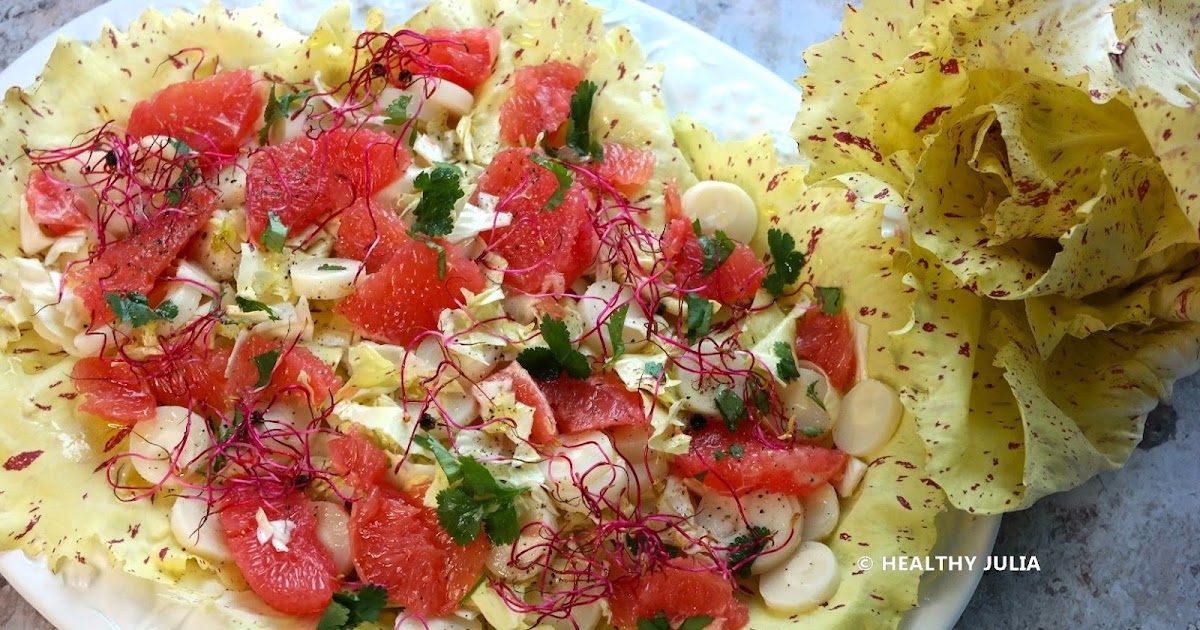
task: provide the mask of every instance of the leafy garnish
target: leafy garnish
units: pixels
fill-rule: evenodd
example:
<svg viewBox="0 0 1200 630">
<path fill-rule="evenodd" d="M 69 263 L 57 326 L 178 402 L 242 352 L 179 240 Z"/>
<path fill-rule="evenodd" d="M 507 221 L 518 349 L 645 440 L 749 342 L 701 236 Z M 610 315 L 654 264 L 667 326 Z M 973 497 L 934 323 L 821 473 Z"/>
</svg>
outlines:
<svg viewBox="0 0 1200 630">
<path fill-rule="evenodd" d="M 625 347 L 625 343 L 623 337 L 624 327 L 629 309 L 629 304 L 624 304 L 613 312 L 605 323 L 609 335 L 612 347 L 612 355 L 609 361 L 614 361 L 624 353 Z"/>
<path fill-rule="evenodd" d="M 331 602 L 322 615 L 317 626 L 317 630 L 351 630 L 361 624 L 378 621 L 383 610 L 387 603 L 387 592 L 385 588 L 369 583 L 356 592 L 344 591 L 334 594 Z"/>
<path fill-rule="evenodd" d="M 421 191 L 421 197 L 414 211 L 415 221 L 410 229 L 410 233 L 421 234 L 430 237 L 438 237 L 448 235 L 453 229 L 454 220 L 453 210 L 457 201 L 465 195 L 460 183 L 462 172 L 455 164 L 438 162 L 431 171 L 424 171 L 417 176 L 413 183 L 415 189 Z"/>
<path fill-rule="evenodd" d="M 804 254 L 795 250 L 795 240 L 789 233 L 773 228 L 768 231 L 768 247 L 773 263 L 772 271 L 764 279 L 762 286 L 773 295 L 777 297 L 784 294 L 788 286 L 798 280 L 805 258 Z"/>
<path fill-rule="evenodd" d="M 552 211 L 558 208 L 563 202 L 566 194 L 573 182 L 573 176 L 570 170 L 563 164 L 538 153 L 531 153 L 529 156 L 530 160 L 554 174 L 558 185 L 555 191 L 543 205 L 542 211 Z"/>
<path fill-rule="evenodd" d="M 786 382 L 796 379 L 800 376 L 791 347 L 787 342 L 781 341 L 773 344 L 773 352 L 778 360 L 776 366 L 777 372 L 780 378 Z"/>
<path fill-rule="evenodd" d="M 178 307 L 169 300 L 163 300 L 156 309 L 150 308 L 147 297 L 141 293 L 133 292 L 122 293 L 106 292 L 103 297 L 118 320 L 128 323 L 135 328 L 143 326 L 152 321 L 170 321 L 178 316 Z"/>
<path fill-rule="evenodd" d="M 590 120 L 594 97 L 599 87 L 591 80 L 584 80 L 577 85 L 570 102 L 570 113 L 567 121 L 566 146 L 576 152 L 581 158 L 587 156 L 594 161 L 603 161 L 603 150 L 599 143 L 592 139 L 590 133 Z"/>
<path fill-rule="evenodd" d="M 437 441 L 426 435 L 414 436 L 415 443 L 433 453 L 451 485 L 437 494 L 437 512 L 439 523 L 458 545 L 467 545 L 477 538 L 482 528 L 492 543 L 500 545 L 512 543 L 519 535 L 520 527 L 515 500 L 527 490 L 496 479 L 489 470 L 472 457 L 466 456 L 456 457 Z"/>
<path fill-rule="evenodd" d="M 763 385 L 756 381 L 750 381 L 749 387 L 751 402 L 757 409 L 763 413 L 770 413 L 771 396 L 770 392 Z"/>
<path fill-rule="evenodd" d="M 715 400 L 716 404 L 727 426 L 731 432 L 736 431 L 741 421 L 747 417 L 747 411 L 742 397 L 727 387 L 720 385 Z"/>
<path fill-rule="evenodd" d="M 200 182 L 200 174 L 193 158 L 188 158 L 181 166 L 181 174 L 166 192 L 165 197 L 169 207 L 180 207 L 188 189 Z M 185 142 L 174 138 L 168 138 L 167 142 L 169 146 L 173 147 L 179 155 L 190 155 L 196 152 Z"/>
<path fill-rule="evenodd" d="M 564 372 L 576 379 L 587 379 L 592 373 L 591 366 L 586 356 L 581 353 L 572 346 L 569 333 L 564 322 L 545 314 L 539 327 L 547 347 L 533 347 L 523 350 L 517 357 L 517 361 L 535 378 L 541 380 L 554 380 Z"/>
<path fill-rule="evenodd" d="M 639 619 L 637 622 L 637 630 L 673 630 L 665 613 L 660 611 L 655 617 L 647 619 Z M 713 621 L 712 617 L 704 615 L 699 615 L 685 619 L 675 630 L 702 630 L 708 627 Z"/>
<path fill-rule="evenodd" d="M 825 432 L 821 427 L 808 426 L 801 429 L 801 433 L 808 437 L 813 438 L 819 437 Z"/>
<path fill-rule="evenodd" d="M 836 287 L 815 287 L 820 299 L 822 312 L 826 315 L 832 316 L 837 314 L 841 311 L 843 300 L 843 293 L 841 289 Z"/>
<path fill-rule="evenodd" d="M 339 265 L 325 263 L 318 266 L 317 271 L 341 271 L 346 269 L 346 267 Z"/>
<path fill-rule="evenodd" d="M 806 393 L 807 397 L 815 402 L 822 410 L 826 410 L 825 405 L 817 393 L 817 381 L 813 381 L 808 384 Z"/>
<path fill-rule="evenodd" d="M 270 130 L 276 121 L 288 117 L 295 102 L 306 99 L 312 94 L 312 90 L 306 90 L 296 93 L 288 93 L 277 97 L 276 89 L 277 85 L 273 84 L 269 93 L 263 116 L 264 126 L 259 130 L 258 139 L 260 145 L 268 144 Z"/>
<path fill-rule="evenodd" d="M 268 211 L 267 216 L 267 226 L 260 238 L 263 245 L 268 251 L 278 253 L 283 251 L 288 232 L 288 228 L 283 223 L 279 216 L 272 211 Z"/>
<path fill-rule="evenodd" d="M 260 388 L 265 386 L 269 383 L 273 371 L 281 355 L 281 348 L 276 348 L 264 352 L 254 357 L 253 362 L 256 368 L 258 375 L 258 379 L 254 388 Z"/>
<path fill-rule="evenodd" d="M 644 365 L 643 370 L 645 374 L 653 377 L 657 377 L 661 375 L 665 365 L 661 362 L 646 362 Z"/>
<path fill-rule="evenodd" d="M 735 249 L 735 244 L 723 231 L 718 230 L 711 236 L 704 233 L 698 219 L 693 222 L 693 230 L 699 242 L 703 255 L 701 275 L 706 276 L 711 274 L 725 262 Z"/>
<path fill-rule="evenodd" d="M 422 234 L 416 233 L 410 229 L 410 235 L 416 240 L 433 250 L 437 253 L 437 259 L 436 263 L 437 269 L 437 276 L 439 280 L 445 280 L 447 272 L 447 260 L 445 247 L 436 241 L 429 238 Z"/>
<path fill-rule="evenodd" d="M 740 444 L 734 444 L 729 447 L 729 451 L 730 455 L 736 459 L 740 459 L 745 455 L 744 447 Z"/>
<path fill-rule="evenodd" d="M 706 298 L 694 293 L 687 293 L 684 298 L 687 307 L 686 332 L 686 338 L 690 346 L 694 345 L 701 338 L 707 335 L 711 328 L 713 309 L 711 302 Z"/>
<path fill-rule="evenodd" d="M 729 566 L 735 570 L 735 576 L 744 579 L 749 577 L 754 558 L 761 554 L 766 547 L 769 539 L 773 534 L 772 530 L 759 526 L 752 526 L 749 534 L 743 534 L 735 538 L 732 543 L 734 550 L 729 557 Z"/>
<path fill-rule="evenodd" d="M 401 95 L 391 102 L 386 108 L 384 112 L 385 118 L 385 124 L 397 126 L 402 126 L 409 121 L 408 111 L 411 101 L 411 96 L 407 95 Z"/>
<path fill-rule="evenodd" d="M 278 322 L 279 318 L 269 306 L 262 302 L 243 297 L 239 295 L 235 297 L 236 303 L 243 313 L 256 312 L 264 312 L 268 314 L 270 320 Z"/>
</svg>

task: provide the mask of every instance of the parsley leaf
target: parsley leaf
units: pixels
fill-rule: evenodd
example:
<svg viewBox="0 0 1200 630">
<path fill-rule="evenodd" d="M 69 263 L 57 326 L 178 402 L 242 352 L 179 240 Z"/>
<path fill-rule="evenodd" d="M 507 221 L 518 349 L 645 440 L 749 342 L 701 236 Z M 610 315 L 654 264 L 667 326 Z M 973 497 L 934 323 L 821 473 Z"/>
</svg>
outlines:
<svg viewBox="0 0 1200 630">
<path fill-rule="evenodd" d="M 563 164 L 538 153 L 532 153 L 528 156 L 530 160 L 554 174 L 558 185 L 555 191 L 543 205 L 542 211 L 552 211 L 558 208 L 563 202 L 566 194 L 573 182 L 573 176 L 570 170 Z"/>
<path fill-rule="evenodd" d="M 693 222 L 693 230 L 698 240 L 703 254 L 701 276 L 708 276 L 724 263 L 735 249 L 735 244 L 723 231 L 718 230 L 711 236 L 704 233 L 698 219 Z"/>
<path fill-rule="evenodd" d="M 715 400 L 717 407 L 731 432 L 736 431 L 741 421 L 747 417 L 747 411 L 744 402 L 740 396 L 727 387 L 720 385 Z"/>
<path fill-rule="evenodd" d="M 780 378 L 786 382 L 790 382 L 800 376 L 791 347 L 787 342 L 781 341 L 773 344 L 773 352 L 777 358 L 776 370 Z"/>
<path fill-rule="evenodd" d="M 574 150 L 581 158 L 587 156 L 596 161 L 603 161 L 603 148 L 590 136 L 590 120 L 594 97 L 599 88 L 595 83 L 589 80 L 584 80 L 577 85 L 570 102 L 570 113 L 567 123 L 566 146 Z"/>
<path fill-rule="evenodd" d="M 423 234 L 429 237 L 438 237 L 447 235 L 453 230 L 454 218 L 452 212 L 457 201 L 465 195 L 460 183 L 462 172 L 455 164 L 438 162 L 431 171 L 424 171 L 415 178 L 413 184 L 415 189 L 423 193 L 414 211 L 415 221 L 410 229 L 410 233 Z"/>
<path fill-rule="evenodd" d="M 287 226 L 283 224 L 279 216 L 272 211 L 268 211 L 267 216 L 268 223 L 266 228 L 260 238 L 263 245 L 268 251 L 278 253 L 283 251 L 288 232 Z"/>
<path fill-rule="evenodd" d="M 280 357 L 281 351 L 280 347 L 262 353 L 253 357 L 253 362 L 256 368 L 258 375 L 258 379 L 254 388 L 260 388 L 266 386 L 270 381 L 272 373 Z"/>
<path fill-rule="evenodd" d="M 612 347 L 612 353 L 610 361 L 614 361 L 624 353 L 625 349 L 625 343 L 623 337 L 624 327 L 629 309 L 629 304 L 624 304 L 613 312 L 607 320 L 605 325 L 607 329 Z"/>
<path fill-rule="evenodd" d="M 409 121 L 408 111 L 411 101 L 411 96 L 407 95 L 401 95 L 389 104 L 384 111 L 385 119 L 385 124 L 397 126 L 402 126 Z"/>
<path fill-rule="evenodd" d="M 772 272 L 764 278 L 762 286 L 773 295 L 777 297 L 785 293 L 788 285 L 792 284 L 798 280 L 801 268 L 806 260 L 804 254 L 795 250 L 795 240 L 789 233 L 773 228 L 768 231 L 768 246 L 773 264 Z"/>
<path fill-rule="evenodd" d="M 126 322 L 135 328 L 143 326 L 152 321 L 169 321 L 178 316 L 178 307 L 169 300 L 163 300 L 157 308 L 150 309 L 146 295 L 135 292 L 122 293 L 106 292 L 103 297 L 118 320 Z"/>
<path fill-rule="evenodd" d="M 440 525 L 458 545 L 466 545 L 477 538 L 482 528 L 494 544 L 509 544 L 519 536 L 520 526 L 514 500 L 527 490 L 497 480 L 489 470 L 472 457 L 466 456 L 456 457 L 437 441 L 426 435 L 414 436 L 414 442 L 433 453 L 451 485 L 437 494 L 437 514 Z"/>
<path fill-rule="evenodd" d="M 587 379 L 593 371 L 587 358 L 572 346 L 569 333 L 564 322 L 545 314 L 540 325 L 540 330 L 548 348 L 526 348 L 517 357 L 517 361 L 538 380 L 552 380 L 565 372 L 574 379 Z"/>
<path fill-rule="evenodd" d="M 317 630 L 350 630 L 365 622 L 377 622 L 387 602 L 387 592 L 385 588 L 370 583 L 355 593 L 344 591 L 334 594 L 331 602 L 318 622 Z"/>
<path fill-rule="evenodd" d="M 686 338 L 690 345 L 695 345 L 697 341 L 708 334 L 711 327 L 713 311 L 712 303 L 706 298 L 694 293 L 687 293 L 684 298 L 687 309 L 687 323 Z"/>
<path fill-rule="evenodd" d="M 831 316 L 836 315 L 841 311 L 843 300 L 843 293 L 841 289 L 836 287 L 815 287 L 821 302 L 821 309 L 824 314 Z"/>
<path fill-rule="evenodd" d="M 312 90 L 306 90 L 296 93 L 288 93 L 277 97 L 277 85 L 273 83 L 264 110 L 263 118 L 264 124 L 257 135 L 260 146 L 268 144 L 270 130 L 276 121 L 288 117 L 293 104 L 298 101 L 306 99 L 312 94 Z"/>
<path fill-rule="evenodd" d="M 817 386 L 817 381 L 813 381 L 808 384 L 806 393 L 807 397 L 815 402 L 822 410 L 827 410 L 820 396 L 818 395 L 816 390 Z"/>
<path fill-rule="evenodd" d="M 735 538 L 732 543 L 733 550 L 729 557 L 728 564 L 735 572 L 736 577 L 744 579 L 749 577 L 753 559 L 762 553 L 774 532 L 767 528 L 759 526 L 753 526 L 748 534 L 743 534 Z"/>
<path fill-rule="evenodd" d="M 254 300 L 239 295 L 235 297 L 236 303 L 243 313 L 255 312 L 264 312 L 268 314 L 270 320 L 278 322 L 279 318 L 270 307 L 262 302 Z"/>
<path fill-rule="evenodd" d="M 318 266 L 317 269 L 319 271 L 341 271 L 346 269 L 346 267 L 339 265 L 325 263 Z"/>
<path fill-rule="evenodd" d="M 672 630 L 665 613 L 660 611 L 655 617 L 647 619 L 639 619 L 637 622 L 637 630 Z M 712 617 L 704 615 L 698 615 L 686 619 L 674 630 L 702 630 L 708 627 L 713 621 Z"/>
</svg>

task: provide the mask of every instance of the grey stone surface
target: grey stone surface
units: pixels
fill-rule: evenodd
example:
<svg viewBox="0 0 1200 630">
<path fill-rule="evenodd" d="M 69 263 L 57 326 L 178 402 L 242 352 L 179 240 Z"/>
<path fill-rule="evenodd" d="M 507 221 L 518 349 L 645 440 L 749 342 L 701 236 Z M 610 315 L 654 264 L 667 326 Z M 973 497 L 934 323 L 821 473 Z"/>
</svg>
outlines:
<svg viewBox="0 0 1200 630">
<path fill-rule="evenodd" d="M 958 627 L 967 630 L 1079 628 L 1114 629 L 1200 629 L 1200 410 L 1200 378 L 1178 384 L 1172 409 L 1160 410 L 1151 421 L 1146 440 L 1123 470 L 1105 474 L 1075 490 L 1043 500 L 1031 509 L 1005 517 L 995 553 L 1006 556 L 1037 556 L 1041 571 L 987 573 Z M 721 0 L 713 3 L 688 0 L 653 0 L 649 3 L 702 28 L 790 80 L 803 70 L 799 52 L 809 43 L 790 36 L 804 16 L 794 10 L 792 0 Z M 0 0 L 0 67 L 67 20 L 101 3 L 97 0 Z M 43 630 L 51 627 L 0 579 L 0 629 Z"/>
</svg>

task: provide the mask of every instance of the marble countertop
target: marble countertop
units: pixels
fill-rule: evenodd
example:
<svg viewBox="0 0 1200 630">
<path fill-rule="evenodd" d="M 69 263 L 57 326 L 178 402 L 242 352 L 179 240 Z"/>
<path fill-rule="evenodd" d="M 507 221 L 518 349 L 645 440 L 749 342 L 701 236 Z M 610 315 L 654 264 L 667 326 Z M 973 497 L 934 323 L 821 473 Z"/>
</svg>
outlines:
<svg viewBox="0 0 1200 630">
<path fill-rule="evenodd" d="M 1104 474 L 1073 491 L 1044 499 L 1031 509 L 1005 516 L 996 547 L 996 555 L 1038 557 L 1040 572 L 995 572 L 986 574 L 958 627 L 971 630 L 1027 629 L 1069 627 L 1125 629 L 1200 629 L 1200 464 L 1200 377 L 1178 383 L 1171 406 L 1160 407 L 1148 421 L 1146 438 L 1124 470 Z M 804 69 L 799 53 L 808 42 L 797 42 L 788 35 L 806 17 L 792 8 L 792 0 L 652 0 L 648 2 L 701 28 L 742 51 L 784 78 L 796 77 Z M 0 9 L 0 67 L 5 66 L 34 43 L 75 16 L 99 4 L 103 0 L 3 0 Z M 45 630 L 52 628 L 0 578 L 0 628 L 15 630 Z"/>
</svg>

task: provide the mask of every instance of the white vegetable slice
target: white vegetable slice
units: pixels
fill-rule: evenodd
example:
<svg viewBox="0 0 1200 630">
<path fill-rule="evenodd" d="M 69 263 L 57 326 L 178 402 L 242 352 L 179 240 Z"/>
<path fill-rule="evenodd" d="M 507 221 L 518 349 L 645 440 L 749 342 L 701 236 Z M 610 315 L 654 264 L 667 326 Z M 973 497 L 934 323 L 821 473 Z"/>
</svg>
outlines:
<svg viewBox="0 0 1200 630">
<path fill-rule="evenodd" d="M 565 619 L 551 618 L 543 619 L 539 628 L 550 628 L 554 630 L 593 630 L 599 626 L 603 613 L 603 602 L 598 600 L 586 604 L 575 606 L 570 609 L 570 617 Z"/>
<path fill-rule="evenodd" d="M 892 388 L 877 380 L 869 379 L 857 383 L 842 399 L 838 418 L 833 431 L 834 442 L 839 449 L 854 456 L 867 456 L 876 452 L 890 440 L 899 423 L 903 409 L 898 395 Z"/>
<path fill-rule="evenodd" d="M 748 535 L 753 527 L 767 528 L 772 534 L 772 544 L 763 550 L 769 552 L 757 557 L 751 566 L 751 574 L 757 575 L 773 569 L 787 561 L 801 542 L 800 531 L 803 527 L 804 513 L 798 499 L 780 494 L 760 491 L 741 498 L 740 511 L 738 503 L 734 498 L 711 492 L 705 494 L 696 509 L 695 524 L 709 534 L 718 545 L 729 546 L 740 536 Z"/>
<path fill-rule="evenodd" d="M 158 484 L 168 480 L 171 475 L 185 472 L 193 466 L 201 464 L 200 458 L 211 445 L 209 428 L 204 419 L 183 407 L 171 406 L 161 406 L 156 409 L 155 419 L 138 424 L 130 437 L 129 446 L 130 460 L 135 469 L 144 479 L 152 484 Z"/>
<path fill-rule="evenodd" d="M 311 258 L 291 263 L 291 277 L 294 293 L 315 300 L 327 300 L 343 298 L 353 294 L 356 280 L 360 275 L 362 263 L 356 260 L 341 258 Z"/>
<path fill-rule="evenodd" d="M 172 506 L 169 519 L 172 533 L 176 539 L 186 550 L 214 563 L 232 562 L 233 558 L 227 544 L 225 534 L 215 510 L 210 509 L 208 502 L 200 498 L 180 496 Z"/>
<path fill-rule="evenodd" d="M 316 514 L 316 534 L 318 539 L 329 551 L 333 560 L 335 569 L 339 575 L 346 575 L 354 568 L 352 555 L 350 547 L 350 537 L 348 532 L 349 520 L 349 515 L 343 506 L 328 501 L 317 501 L 314 507 Z"/>
<path fill-rule="evenodd" d="M 828 601 L 835 593 L 840 583 L 840 573 L 836 558 L 832 551 L 822 543 L 811 541 L 802 542 L 797 552 L 783 565 L 762 575 L 759 584 L 759 592 L 767 606 L 778 613 L 797 614 L 811 610 Z"/>
<path fill-rule="evenodd" d="M 783 388 L 779 395 L 787 417 L 791 420 L 794 431 L 798 433 L 806 433 L 812 431 L 827 432 L 833 425 L 833 419 L 819 400 L 819 394 L 816 400 L 809 394 L 810 381 L 801 378 L 793 381 Z"/>
<path fill-rule="evenodd" d="M 700 414 L 713 415 L 719 413 L 715 400 L 720 387 L 724 386 L 735 392 L 744 390 L 746 377 L 739 374 L 747 374 L 754 363 L 753 355 L 745 351 L 721 352 L 717 342 L 707 337 L 698 343 L 698 354 L 690 352 L 676 356 L 669 374 L 680 382 L 677 387 L 684 409 Z M 722 372 L 738 374 L 738 376 L 715 378 L 711 375 L 715 368 Z"/>
<path fill-rule="evenodd" d="M 840 515 L 839 498 L 832 484 L 826 483 L 811 493 L 803 497 L 802 501 L 805 517 L 802 538 L 806 540 L 820 540 L 825 538 L 836 528 Z"/>
<path fill-rule="evenodd" d="M 835 485 L 835 489 L 839 495 L 844 498 L 854 494 L 868 469 L 868 465 L 858 458 L 852 457 L 847 460 L 846 468 L 842 476 Z"/>
<path fill-rule="evenodd" d="M 609 503 L 616 505 L 628 487 L 629 477 L 622 460 L 617 454 L 609 437 L 600 431 L 589 431 L 563 437 L 561 446 L 555 449 L 544 464 L 550 495 L 567 509 L 574 511 L 590 511 L 587 505 L 591 503 Z"/>
<path fill-rule="evenodd" d="M 749 243 L 757 231 L 758 213 L 754 201 L 741 187 L 729 182 L 715 181 L 702 181 L 688 189 L 681 197 L 683 213 L 690 219 L 699 220 L 702 228 L 707 231 L 722 230 L 730 239 L 743 243 Z"/>
</svg>

